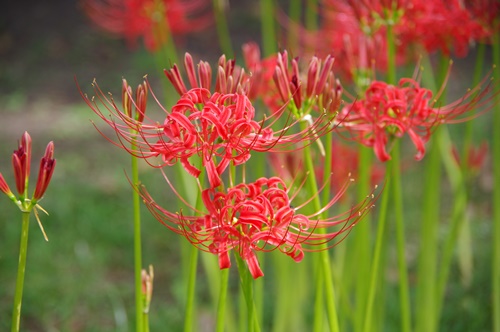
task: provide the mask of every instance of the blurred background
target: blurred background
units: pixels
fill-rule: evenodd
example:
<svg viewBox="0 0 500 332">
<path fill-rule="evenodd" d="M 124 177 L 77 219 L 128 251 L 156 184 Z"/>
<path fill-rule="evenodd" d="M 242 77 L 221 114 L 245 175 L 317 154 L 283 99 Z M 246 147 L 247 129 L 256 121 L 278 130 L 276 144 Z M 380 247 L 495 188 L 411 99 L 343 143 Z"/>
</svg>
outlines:
<svg viewBox="0 0 500 332">
<path fill-rule="evenodd" d="M 91 120 L 97 118 L 80 97 L 75 79 L 85 93 L 93 94 L 90 84 L 95 77 L 103 90 L 120 97 L 122 76 L 135 87 L 147 73 L 154 90 L 159 94 L 166 79 L 140 41 L 135 49 L 131 49 L 124 40 L 109 35 L 94 27 L 82 11 L 78 2 L 64 0 L 32 1 L 9 1 L 3 4 L 0 16 L 0 170 L 11 187 L 15 185 L 12 179 L 11 155 L 24 131 L 28 131 L 33 139 L 31 192 L 34 188 L 39 161 L 48 142 L 54 141 L 57 166 L 45 198 L 40 203 L 50 214 L 40 216 L 50 242 L 45 241 L 32 215 L 23 304 L 22 325 L 24 331 L 127 331 L 133 329 L 134 298 L 133 279 L 133 232 L 131 220 L 131 189 L 126 177 L 130 157 L 107 142 L 93 126 Z M 490 221 L 491 170 L 488 161 L 474 187 L 472 200 L 476 215 L 473 226 L 474 244 L 474 278 L 470 286 L 464 288 L 456 267 L 453 271 L 447 301 L 457 304 L 443 311 L 442 331 L 487 331 L 491 328 L 489 251 L 491 230 Z M 155 283 L 151 319 L 151 331 L 179 331 L 183 325 L 182 281 L 178 280 L 180 238 L 168 231 L 143 208 L 143 263 L 155 265 Z M 15 206 L 2 196 L 0 200 L 0 331 L 8 331 L 15 284 L 21 220 Z M 246 1 L 230 1 L 231 14 L 228 18 L 236 54 L 244 42 L 261 39 L 258 2 Z M 191 52 L 195 58 L 215 63 L 221 52 L 218 46 L 216 31 L 213 27 L 179 41 L 178 49 Z M 200 331 L 213 323 L 209 301 L 210 286 L 202 281 L 197 285 L 200 296 Z M 456 83 L 471 70 L 474 59 L 473 50 L 466 59 L 457 60 L 456 67 L 464 70 L 453 75 Z M 488 122 L 491 118 L 488 114 L 478 121 L 478 141 L 489 136 Z M 145 167 L 140 171 L 143 183 L 157 181 L 159 174 Z M 411 195 L 419 195 L 418 185 L 414 192 L 408 193 L 407 215 L 417 214 L 420 207 L 411 204 Z M 415 256 L 415 245 L 410 234 L 408 249 L 411 261 Z M 166 187 L 153 189 L 165 199 L 171 197 Z M 418 172 L 410 169 L 406 180 L 418 184 L 420 179 L 411 177 Z M 398 298 L 395 285 L 389 297 Z M 456 127 L 453 133 L 459 137 L 461 128 Z M 237 289 L 236 281 L 231 287 Z"/>
</svg>

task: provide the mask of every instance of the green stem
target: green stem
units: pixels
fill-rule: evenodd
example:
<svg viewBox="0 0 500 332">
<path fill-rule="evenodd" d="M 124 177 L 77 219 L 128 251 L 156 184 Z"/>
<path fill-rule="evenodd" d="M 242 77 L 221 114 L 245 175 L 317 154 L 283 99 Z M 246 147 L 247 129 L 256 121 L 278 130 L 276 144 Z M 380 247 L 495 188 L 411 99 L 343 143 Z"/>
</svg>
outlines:
<svg viewBox="0 0 500 332">
<path fill-rule="evenodd" d="M 314 270 L 316 278 L 315 282 L 316 286 L 316 294 L 314 306 L 313 332 L 319 332 L 323 331 L 323 320 L 324 310 L 323 306 L 324 296 L 323 288 L 324 284 L 324 279 L 320 262 L 317 258 L 316 260 Z"/>
<path fill-rule="evenodd" d="M 142 280 L 141 274 L 142 270 L 141 224 L 140 207 L 140 196 L 137 190 L 132 190 L 133 198 L 133 212 L 134 234 L 134 268 L 136 312 L 136 331 L 139 332 L 143 331 L 143 309 Z M 132 155 L 131 164 L 132 182 L 134 186 L 139 186 L 139 180 L 137 158 Z M 135 142 L 132 142 L 131 150 L 134 151 L 136 148 Z"/>
<path fill-rule="evenodd" d="M 302 4 L 300 0 L 290 0 L 289 5 L 289 9 L 288 13 L 291 23 L 292 21 L 291 25 L 288 29 L 287 42 L 287 49 L 293 52 L 297 52 L 299 43 L 298 36 L 298 31 L 297 27 L 300 26 L 300 22 L 301 8 Z"/>
<path fill-rule="evenodd" d="M 353 247 L 350 251 L 351 255 L 351 276 L 355 281 L 355 288 L 354 290 L 356 299 L 355 322 L 354 320 L 355 330 L 360 331 L 363 327 L 366 315 L 365 311 L 367 307 L 367 299 L 370 291 L 366 278 L 370 272 L 370 265 L 371 235 L 371 214 L 367 214 L 364 218 L 363 222 L 356 225 L 356 230 L 353 235 Z M 359 144 L 358 155 L 359 155 L 358 172 L 358 184 L 357 197 L 358 201 L 362 201 L 370 191 L 371 182 L 372 158 L 373 150 Z"/>
<path fill-rule="evenodd" d="M 185 313 L 184 332 L 190 332 L 193 330 L 194 314 L 194 308 L 195 292 L 198 257 L 198 253 L 199 249 L 194 246 L 191 246 L 190 256 L 189 261 L 189 272 L 187 288 L 187 295 Z"/>
<path fill-rule="evenodd" d="M 312 30 L 316 30 L 318 26 L 318 0 L 307 0 L 306 3 L 306 13 L 305 24 L 307 29 Z"/>
<path fill-rule="evenodd" d="M 18 269 L 16 285 L 12 318 L 12 325 L 11 332 L 18 332 L 20 329 L 20 323 L 22 300 L 24 283 L 24 279 L 26 266 L 27 250 L 28 243 L 29 221 L 30 212 L 22 212 L 22 225 L 19 258 Z"/>
<path fill-rule="evenodd" d="M 276 28 L 275 24 L 276 20 L 275 11 L 275 0 L 260 0 L 261 22 L 261 30 L 263 49 L 263 56 L 266 57 L 275 53 L 277 49 L 276 36 Z"/>
<path fill-rule="evenodd" d="M 378 288 L 378 279 L 382 265 L 381 255 L 384 242 L 385 224 L 386 226 L 388 202 L 390 195 L 390 176 L 387 176 L 387 180 L 385 186 L 387 187 L 382 194 L 382 200 L 380 204 L 379 217 L 375 246 L 371 268 L 368 292 L 369 290 L 368 297 L 366 304 L 365 318 L 363 331 L 368 332 L 372 330 L 374 326 L 373 321 L 373 306 L 377 288 Z"/>
<path fill-rule="evenodd" d="M 399 145 L 399 141 L 396 141 L 391 152 L 391 171 L 392 181 L 393 201 L 396 223 L 396 235 L 398 258 L 399 275 L 400 297 L 402 331 L 411 331 L 411 316 L 408 275 L 405 253 L 405 239 L 402 195 L 400 166 Z"/>
<path fill-rule="evenodd" d="M 227 296 L 228 283 L 229 277 L 229 269 L 227 268 L 220 270 L 220 281 L 219 296 L 219 300 L 217 308 L 217 315 L 216 332 L 224 332 Z M 235 177 L 236 175 L 236 169 L 235 165 L 231 162 L 229 169 L 230 173 L 230 177 L 232 181 L 236 181 Z M 231 183 L 230 185 L 232 186 L 235 184 Z"/>
<path fill-rule="evenodd" d="M 339 331 L 339 326 L 335 300 L 335 296 L 332 275 L 330 259 L 327 247 L 327 243 L 322 243 L 318 249 L 319 253 L 317 256 L 319 260 L 319 263 L 322 268 L 325 296 L 327 307 L 327 312 L 330 330 L 333 332 Z M 309 177 L 308 181 L 309 187 L 309 193 L 314 196 L 313 203 L 315 212 L 321 210 L 321 203 L 319 195 L 314 166 L 310 146 L 308 144 L 304 149 L 304 156 Z M 316 231 L 320 234 L 325 234 L 326 232 L 324 228 L 320 228 Z M 316 297 L 319 291 L 323 291 L 322 287 L 317 288 Z M 305 126 L 302 121 L 302 126 Z"/>
<path fill-rule="evenodd" d="M 218 307 L 217 310 L 217 315 L 216 332 L 223 332 L 225 324 L 225 315 L 227 299 L 227 294 L 229 275 L 229 269 L 222 269 L 221 272 Z"/>
<path fill-rule="evenodd" d="M 411 331 L 411 315 L 407 266 L 405 255 L 405 241 L 404 226 L 403 207 L 401 181 L 399 149 L 399 141 L 396 140 L 391 153 L 391 170 L 393 198 L 396 223 L 396 237 L 398 257 L 400 296 L 400 302 L 402 331 L 406 332 Z M 387 31 L 387 53 L 388 59 L 387 80 L 389 84 L 396 84 L 395 42 L 395 40 L 392 21 L 386 25 Z"/>
<path fill-rule="evenodd" d="M 393 25 L 392 24 L 388 24 L 386 25 L 387 31 L 387 61 L 388 65 L 387 72 L 387 83 L 392 84 L 396 84 L 396 76 L 395 53 L 395 45 L 394 38 Z"/>
<path fill-rule="evenodd" d="M 498 105 L 500 105 L 499 84 L 494 84 L 496 85 L 494 101 L 497 106 L 493 115 L 493 170 L 494 174 L 493 207 L 493 230 L 492 277 L 493 326 L 495 332 L 500 332 L 500 204 L 497 203 L 500 202 L 500 129 L 500 110 Z M 500 77 L 500 34 L 497 28 L 493 36 L 492 44 L 493 50 L 493 60 L 496 65 L 494 73 L 494 77 Z M 496 27 L 500 24 L 498 18 L 495 22 Z"/>
<path fill-rule="evenodd" d="M 233 58 L 233 51 L 229 32 L 226 17 L 223 6 L 224 0 L 213 0 L 214 13 L 217 31 L 220 45 L 223 53 L 229 58 Z"/>
<path fill-rule="evenodd" d="M 143 328 L 143 332 L 148 332 L 150 331 L 149 324 L 149 315 L 148 313 L 144 313 L 143 316 L 143 321 L 144 325 Z"/>
<path fill-rule="evenodd" d="M 240 277 L 241 284 L 247 307 L 247 314 L 248 332 L 260 332 L 260 327 L 258 319 L 256 312 L 254 300 L 253 285 L 253 279 L 245 263 L 241 257 L 238 252 L 235 252 L 236 261 Z"/>
<path fill-rule="evenodd" d="M 190 251 L 188 265 L 189 263 L 189 273 L 187 279 L 188 284 L 187 285 L 185 316 L 184 332 L 191 332 L 193 328 L 194 319 L 195 303 L 195 297 L 196 281 L 199 250 L 196 246 L 192 245 Z M 203 202 L 201 196 L 201 191 L 196 198 L 196 203 L 195 208 L 197 211 L 201 211 L 203 206 Z M 200 187 L 203 188 L 205 176 L 203 171 L 199 176 Z M 189 187 L 184 189 L 188 191 Z"/>
<path fill-rule="evenodd" d="M 440 183 L 441 176 L 440 157 L 440 150 L 436 139 L 431 142 L 426 162 L 425 169 L 424 197 L 421 226 L 420 242 L 420 251 L 418 260 L 417 309 L 417 331 L 428 332 L 434 331 L 436 324 L 436 313 L 434 305 L 435 288 L 437 260 L 437 235 L 439 216 L 440 192 L 438 184 Z M 435 136 L 440 133 L 434 133 Z"/>
<path fill-rule="evenodd" d="M 451 140 L 448 132 L 445 128 L 441 128 L 438 133 L 437 141 L 439 142 L 441 151 L 446 152 L 442 154 L 444 165 L 446 169 L 454 195 L 454 203 L 450 227 L 448 234 L 443 247 L 443 251 L 437 278 L 436 295 L 436 302 L 435 307 L 436 317 L 439 319 L 442 307 L 443 300 L 456 242 L 464 221 L 465 220 L 462 216 L 463 212 L 463 208 L 467 203 L 467 193 L 465 183 L 460 168 L 456 163 L 451 153 Z"/>
</svg>

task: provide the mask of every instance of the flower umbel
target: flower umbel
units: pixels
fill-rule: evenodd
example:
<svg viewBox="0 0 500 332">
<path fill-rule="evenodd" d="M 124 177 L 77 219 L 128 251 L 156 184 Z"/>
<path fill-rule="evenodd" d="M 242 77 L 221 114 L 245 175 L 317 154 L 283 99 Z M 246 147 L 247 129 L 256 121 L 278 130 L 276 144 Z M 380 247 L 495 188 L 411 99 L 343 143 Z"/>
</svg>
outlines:
<svg viewBox="0 0 500 332">
<path fill-rule="evenodd" d="M 31 147 L 32 145 L 31 138 L 27 132 L 25 132 L 22 137 L 18 149 L 14 151 L 12 158 L 12 162 L 14 171 L 14 175 L 16 182 L 16 187 L 19 195 L 21 199 L 24 199 L 26 196 L 27 185 L 29 180 L 31 157 Z"/>
<path fill-rule="evenodd" d="M 155 167 L 162 167 L 180 162 L 189 174 L 196 177 L 200 176 L 200 167 L 206 168 L 211 187 L 220 186 L 220 177 L 231 161 L 235 165 L 239 165 L 250 159 L 250 151 L 275 151 L 296 150 L 312 143 L 327 132 L 334 129 L 332 124 L 336 115 L 322 112 L 305 128 L 296 130 L 296 125 L 303 119 L 294 119 L 285 107 L 260 120 L 256 120 L 256 112 L 253 105 L 245 94 L 237 92 L 231 93 L 216 92 L 212 93 L 205 87 L 196 87 L 186 91 L 169 111 L 163 107 L 149 87 L 146 79 L 147 89 L 165 114 L 163 124 L 146 117 L 140 121 L 121 111 L 112 98 L 105 95 L 94 81 L 93 83 L 98 100 L 90 99 L 82 93 L 82 97 L 98 116 L 114 129 L 118 138 L 118 142 L 110 141 L 123 148 L 136 157 L 147 159 L 161 157 L 162 162 L 154 161 L 149 164 Z M 285 125 L 275 130 L 272 128 L 279 118 L 288 112 Z M 101 112 L 97 100 L 111 113 L 111 118 Z M 129 149 L 131 142 L 136 146 L 137 150 Z M 219 90 L 229 85 L 221 83 Z M 126 99 L 130 99 L 130 93 L 126 92 Z M 201 158 L 201 162 L 193 159 Z M 185 91 L 179 88 L 179 92 Z"/>
<path fill-rule="evenodd" d="M 381 81 L 373 81 L 365 92 L 365 97 L 345 106 L 343 113 L 343 121 L 340 125 L 347 129 L 354 139 L 367 146 L 373 147 L 376 155 L 382 162 L 390 159 L 387 149 L 388 145 L 393 138 L 399 138 L 407 133 L 417 149 L 416 160 L 422 159 L 425 153 L 425 144 L 429 139 L 434 128 L 440 124 L 464 122 L 471 117 L 459 117 L 489 102 L 484 98 L 489 90 L 489 84 L 485 89 L 481 88 L 481 84 L 470 90 L 460 99 L 445 106 L 435 106 L 440 93 L 434 97 L 432 91 L 421 87 L 416 79 L 403 78 L 396 87 Z M 482 81 L 483 85 L 487 78 Z"/>
<path fill-rule="evenodd" d="M 169 32 L 173 35 L 179 35 L 202 30 L 212 23 L 212 16 L 206 9 L 211 7 L 209 1 L 203 0 L 187 1 L 181 0 L 83 0 L 83 6 L 84 10 L 95 24 L 104 30 L 127 39 L 130 45 L 134 46 L 137 38 L 142 37 L 148 50 L 154 51 L 170 42 Z"/>
<path fill-rule="evenodd" d="M 352 228 L 373 206 L 374 196 L 370 195 L 365 200 L 344 213 L 333 217 L 321 218 L 321 214 L 335 204 L 344 193 L 348 186 L 347 182 L 332 200 L 325 205 L 321 210 L 309 215 L 299 214 L 298 210 L 308 204 L 313 198 L 295 207 L 291 204 L 298 192 L 290 196 L 290 191 L 282 180 L 276 176 L 270 178 L 261 178 L 250 184 L 242 183 L 222 191 L 211 188 L 202 191 L 202 197 L 206 212 L 199 211 L 187 205 L 197 216 L 188 216 L 182 211 L 176 213 L 168 211 L 157 204 L 143 186 L 138 188 L 149 210 L 159 221 L 171 230 L 186 237 L 190 242 L 201 250 L 218 255 L 220 269 L 230 268 L 229 250 L 235 250 L 246 263 L 253 277 L 256 278 L 264 276 L 257 259 L 256 252 L 278 250 L 299 262 L 304 258 L 304 251 L 315 251 L 314 246 L 326 243 L 340 237 L 340 239 L 328 247 L 332 247 L 343 239 Z M 329 229 L 325 234 L 316 233 L 315 230 L 321 228 Z M 173 191 L 177 193 L 169 180 L 165 177 Z"/>
<path fill-rule="evenodd" d="M 50 182 L 55 166 L 56 162 L 53 156 L 54 150 L 54 146 L 53 142 L 49 142 L 44 155 L 41 159 L 39 173 L 35 190 L 31 199 L 27 198 L 29 180 L 31 156 L 31 150 L 32 142 L 29 134 L 25 132 L 22 137 L 18 149 L 13 152 L 12 160 L 17 191 L 19 196 L 16 197 L 11 191 L 2 174 L 0 172 L 0 191 L 6 194 L 16 205 L 23 212 L 29 213 L 33 210 L 46 241 L 47 237 L 38 216 L 37 208 L 46 213 L 46 211 L 38 205 L 38 201 L 42 198 Z"/>
</svg>

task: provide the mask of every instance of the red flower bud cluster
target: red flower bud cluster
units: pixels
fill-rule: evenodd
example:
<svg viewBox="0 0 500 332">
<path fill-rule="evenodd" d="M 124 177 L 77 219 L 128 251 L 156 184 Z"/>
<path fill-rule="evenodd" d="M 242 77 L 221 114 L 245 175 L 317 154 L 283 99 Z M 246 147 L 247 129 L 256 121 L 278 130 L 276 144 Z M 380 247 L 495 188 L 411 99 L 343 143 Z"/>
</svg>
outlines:
<svg viewBox="0 0 500 332">
<path fill-rule="evenodd" d="M 43 196 L 50 182 L 55 166 L 56 162 L 53 157 L 54 151 L 54 145 L 51 141 L 47 146 L 44 155 L 41 159 L 38 177 L 34 193 L 31 199 L 27 198 L 30 170 L 32 141 L 29 134 L 26 131 L 21 138 L 18 149 L 13 152 L 12 158 L 12 162 L 18 197 L 13 194 L 1 173 L 0 174 L 0 190 L 4 193 L 20 207 L 24 211 L 30 211 Z"/>
</svg>

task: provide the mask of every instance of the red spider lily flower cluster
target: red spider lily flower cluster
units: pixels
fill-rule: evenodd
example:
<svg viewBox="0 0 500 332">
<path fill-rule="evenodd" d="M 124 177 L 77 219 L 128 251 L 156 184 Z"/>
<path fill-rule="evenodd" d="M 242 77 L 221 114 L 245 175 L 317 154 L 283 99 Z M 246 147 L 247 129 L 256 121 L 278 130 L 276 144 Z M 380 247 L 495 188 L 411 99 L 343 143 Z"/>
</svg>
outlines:
<svg viewBox="0 0 500 332">
<path fill-rule="evenodd" d="M 439 50 L 448 56 L 452 51 L 457 57 L 462 57 L 466 56 L 471 42 L 480 40 L 487 36 L 489 33 L 484 27 L 463 4 L 462 1 L 434 0 L 421 0 L 417 1 L 412 1 L 412 5 L 407 7 L 398 28 L 399 39 L 402 47 L 406 47 L 412 44 L 420 44 L 429 52 L 433 52 Z M 433 30 L 433 34 L 428 32 Z"/>
<path fill-rule="evenodd" d="M 390 159 L 387 148 L 392 139 L 401 137 L 407 133 L 418 151 L 414 159 L 420 160 L 425 155 L 425 144 L 429 139 L 434 128 L 441 124 L 462 122 L 468 119 L 459 117 L 485 104 L 488 100 L 484 98 L 489 88 L 481 89 L 481 84 L 470 90 L 460 99 L 445 106 L 436 105 L 436 100 L 439 96 L 434 97 L 432 91 L 421 87 L 415 79 L 404 78 L 400 80 L 398 87 L 379 81 L 373 81 L 367 89 L 363 98 L 345 106 L 343 112 L 345 116 L 341 125 L 349 131 L 354 139 L 367 146 L 372 147 L 378 159 L 384 162 Z"/>
<path fill-rule="evenodd" d="M 488 37 L 490 37 L 496 32 L 500 31 L 500 20 L 498 19 L 500 16 L 500 1 L 496 0 L 466 0 L 464 2 L 466 7 L 469 11 L 475 18 L 488 32 Z M 488 38 L 490 41 L 491 43 L 491 38 Z"/>
<path fill-rule="evenodd" d="M 335 58 L 342 76 L 349 79 L 372 76 L 368 74 L 374 64 L 378 70 L 384 70 L 387 66 L 387 52 L 386 25 L 389 21 L 393 24 L 399 21 L 402 9 L 406 4 L 396 1 L 388 5 L 388 1 L 346 1 L 324 0 L 322 13 L 323 18 L 321 29 L 316 32 L 304 32 L 304 41 L 308 49 L 312 49 L 319 54 L 332 54 Z M 397 63 L 403 62 L 404 57 L 398 54 Z"/>
<path fill-rule="evenodd" d="M 102 29 L 127 39 L 130 45 L 134 45 L 138 37 L 142 37 L 148 50 L 153 51 L 170 42 L 169 32 L 173 35 L 181 35 L 192 32 L 201 31 L 211 24 L 213 20 L 211 13 L 206 10 L 210 7 L 210 1 L 202 0 L 189 1 L 181 0 L 83 0 L 83 8 L 93 22 Z"/>
<path fill-rule="evenodd" d="M 50 141 L 46 148 L 44 155 L 41 159 L 38 177 L 34 193 L 31 199 L 27 199 L 27 194 L 29 181 L 31 157 L 31 151 L 32 141 L 29 134 L 26 131 L 21 138 L 18 149 L 13 152 L 12 161 L 17 192 L 19 196 L 17 197 L 13 194 L 1 173 L 0 174 L 0 190 L 8 196 L 22 211 L 27 212 L 31 210 L 43 196 L 50 182 L 55 166 L 56 162 L 53 157 L 54 151 L 54 143 Z"/>
<path fill-rule="evenodd" d="M 255 119 L 256 115 L 254 107 L 244 92 L 247 81 L 240 79 L 233 80 L 232 62 L 219 61 L 218 79 L 215 90 L 223 90 L 211 93 L 205 75 L 210 72 L 208 64 L 203 71 L 201 68 L 199 84 L 192 70 L 188 70 L 192 87 L 189 91 L 181 80 L 176 66 L 166 75 L 172 80 L 181 97 L 169 112 L 161 105 L 146 83 L 142 90 L 149 90 L 165 114 L 163 125 L 146 117 L 141 117 L 140 121 L 119 109 L 112 98 L 107 97 L 94 82 L 97 98 L 112 115 L 111 119 L 101 111 L 97 101 L 82 95 L 87 103 L 118 135 L 118 142 L 113 142 L 136 156 L 145 159 L 161 157 L 163 162 L 152 166 L 161 167 L 180 162 L 189 174 L 198 178 L 202 172 L 192 163 L 192 158 L 201 157 L 202 162 L 201 166 L 206 169 L 210 183 L 214 188 L 221 184 L 220 176 L 231 162 L 235 165 L 240 165 L 250 158 L 250 151 L 281 151 L 298 149 L 310 144 L 332 129 L 335 114 L 320 113 L 306 128 L 292 131 L 301 119 L 294 119 L 291 115 L 287 115 L 287 124 L 278 130 L 273 130 L 272 126 L 286 111 L 285 107 L 271 115 L 260 120 Z M 122 90 L 127 99 L 132 99 L 132 91 L 124 86 Z M 187 68 L 191 68 L 190 56 L 186 56 Z M 132 143 L 136 146 L 137 150 L 129 150 Z M 240 89 L 241 92 L 229 92 Z M 136 107 L 141 103 L 136 101 Z"/>
<path fill-rule="evenodd" d="M 234 250 L 245 260 L 254 278 L 263 276 L 255 255 L 256 251 L 279 249 L 297 261 L 302 259 L 304 250 L 313 250 L 309 245 L 323 244 L 348 231 L 372 206 L 373 196 L 342 215 L 329 218 L 320 218 L 344 193 L 347 185 L 322 209 L 311 215 L 302 215 L 290 204 L 295 195 L 290 196 L 283 180 L 276 177 L 260 179 L 250 184 L 242 183 L 228 187 L 223 182 L 223 174 L 231 163 L 234 167 L 245 164 L 254 152 L 292 152 L 314 143 L 325 134 L 333 130 L 342 91 L 332 72 L 333 58 L 328 57 L 323 61 L 313 57 L 306 75 L 300 75 L 298 60 L 289 61 L 287 53 L 283 52 L 276 57 L 274 78 L 276 94 L 282 99 L 281 107 L 259 118 L 248 94 L 256 84 L 254 75 L 235 65 L 234 61 L 221 56 L 215 72 L 207 62 L 200 61 L 196 69 L 191 55 L 187 54 L 183 60 L 187 78 L 185 82 L 177 65 L 164 72 L 180 96 L 173 107 L 166 109 L 151 90 L 147 79 L 134 92 L 124 79 L 122 86 L 123 110 L 93 82 L 96 98 L 90 99 L 80 91 L 84 99 L 94 112 L 114 130 L 117 140 L 108 139 L 134 156 L 145 159 L 151 166 L 159 168 L 180 163 L 189 174 L 197 178 L 206 176 L 209 181 L 208 188 L 203 188 L 198 180 L 205 211 L 196 210 L 181 197 L 167 179 L 171 188 L 196 216 L 187 216 L 183 211 L 174 213 L 160 207 L 143 187 L 138 188 L 146 204 L 156 218 L 172 230 L 185 236 L 193 245 L 218 255 L 221 269 L 230 266 L 229 251 Z M 151 96 L 164 114 L 162 122 L 152 120 L 146 113 L 146 96 Z M 212 88 L 212 71 L 217 73 L 215 86 Z M 325 233 L 314 232 L 319 228 L 330 228 Z M 280 119 L 286 123 L 274 129 Z M 301 76 L 306 78 L 308 83 L 301 84 Z M 103 113 L 101 103 L 110 114 Z M 341 228 L 337 232 L 330 229 L 336 226 Z M 306 120 L 307 125 L 296 125 Z M 289 73 L 289 62 L 292 69 Z"/>
<path fill-rule="evenodd" d="M 341 102 L 342 88 L 340 83 L 335 77 L 333 70 L 334 59 L 330 54 L 323 59 L 313 56 L 309 62 L 307 70 L 303 71 L 300 67 L 298 58 L 290 59 L 286 50 L 266 59 L 261 60 L 259 47 L 254 42 L 243 45 L 243 52 L 246 63 L 253 77 L 258 78 L 252 80 L 250 90 L 251 97 L 261 97 L 268 107 L 274 110 L 279 110 L 284 103 L 296 112 L 295 116 L 302 119 L 313 110 L 320 113 L 336 114 Z"/>
<path fill-rule="evenodd" d="M 256 278 L 264 276 L 257 259 L 256 252 L 263 251 L 279 250 L 298 262 L 302 260 L 305 251 L 314 251 L 313 246 L 330 242 L 340 236 L 343 238 L 354 226 L 373 206 L 374 195 L 368 196 L 366 200 L 344 213 L 333 217 L 321 219 L 320 215 L 331 207 L 344 193 L 348 185 L 344 185 L 334 198 L 319 211 L 310 215 L 304 215 L 296 212 L 309 202 L 296 207 L 291 206 L 295 195 L 290 196 L 289 190 L 279 177 L 261 178 L 250 184 L 239 184 L 221 192 L 213 187 L 202 191 L 203 202 L 207 212 L 202 212 L 190 207 L 198 216 L 187 216 L 183 213 L 173 213 L 159 206 L 144 188 L 140 187 L 140 192 L 149 210 L 160 222 L 173 231 L 183 235 L 194 245 L 200 249 L 218 255 L 220 269 L 230 268 L 229 250 L 236 250 L 246 263 L 253 277 Z M 326 234 L 314 232 L 319 228 L 330 229 Z M 337 227 L 337 231 L 331 231 L 331 227 Z M 167 178 L 172 190 L 177 193 Z M 338 241 L 330 246 L 334 246 Z"/>
<path fill-rule="evenodd" d="M 486 159 L 488 152 L 488 144 L 485 140 L 478 146 L 472 145 L 468 147 L 467 156 L 466 160 L 460 157 L 458 150 L 455 145 L 452 148 L 452 152 L 456 162 L 459 165 L 463 165 L 473 174 L 477 173 L 483 165 Z"/>
<path fill-rule="evenodd" d="M 429 0 L 378 1 L 324 0 L 322 6 L 322 27 L 316 32 L 304 32 L 304 43 L 311 49 L 320 54 L 333 54 L 345 77 L 363 80 L 372 76 L 373 69 L 385 70 L 387 66 L 387 26 L 392 25 L 396 50 L 396 63 L 403 64 L 408 58 L 413 59 L 420 54 L 419 46 L 431 53 L 439 50 L 448 55 L 452 53 L 461 57 L 466 55 L 471 42 L 482 40 L 493 32 L 488 26 L 488 19 L 476 13 L 481 11 L 488 12 L 484 5 L 470 5 L 481 9 L 474 12 L 465 7 L 461 1 Z M 365 84 L 357 82 L 358 86 L 365 87 Z"/>
</svg>

